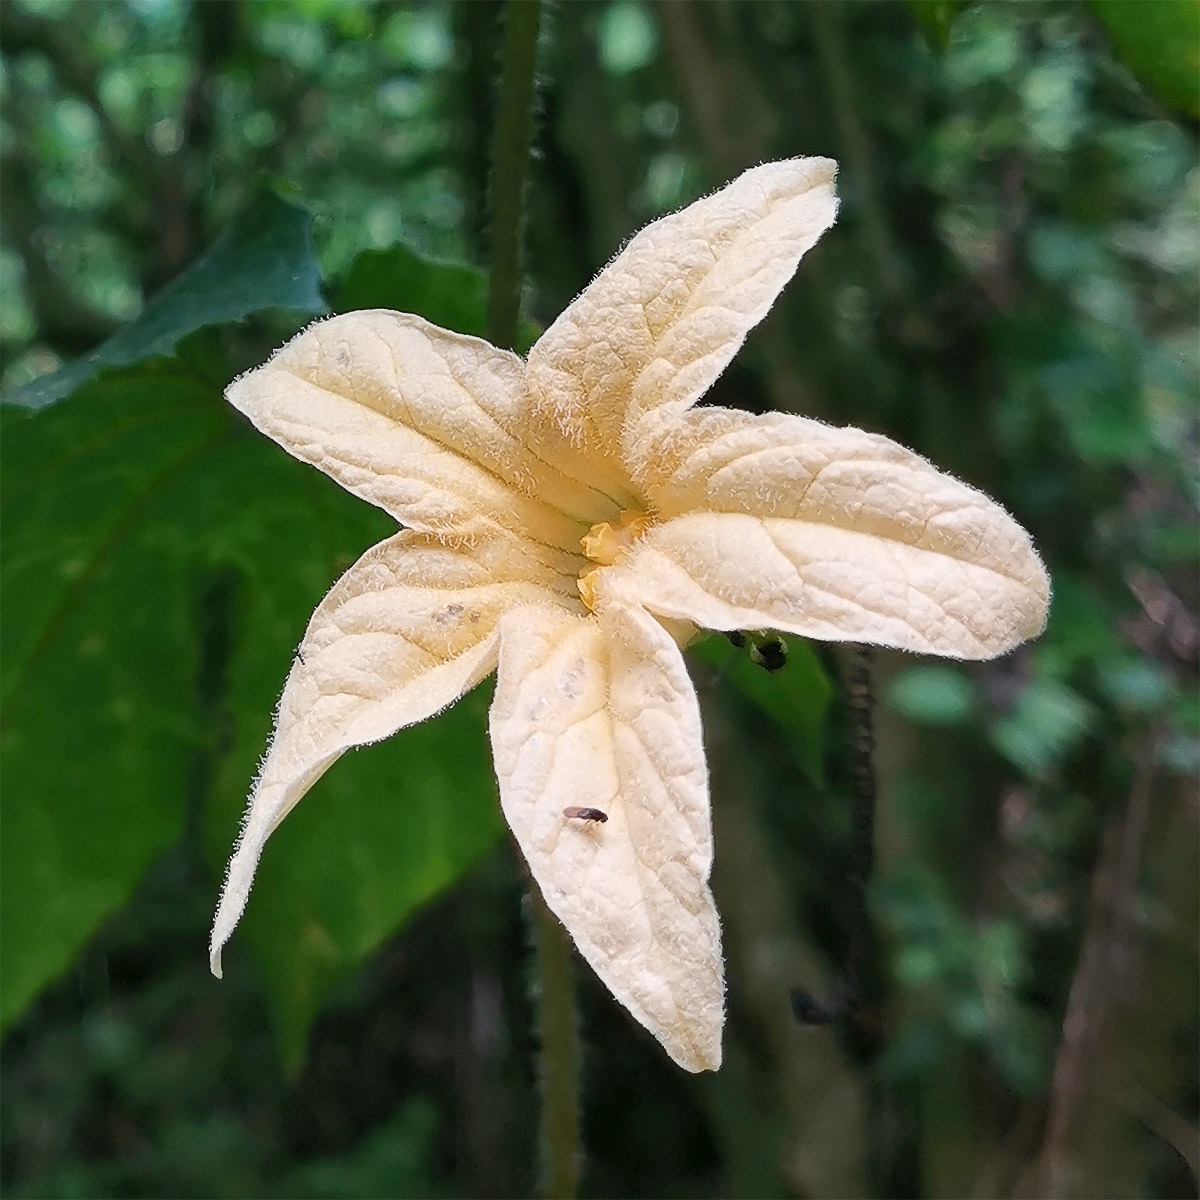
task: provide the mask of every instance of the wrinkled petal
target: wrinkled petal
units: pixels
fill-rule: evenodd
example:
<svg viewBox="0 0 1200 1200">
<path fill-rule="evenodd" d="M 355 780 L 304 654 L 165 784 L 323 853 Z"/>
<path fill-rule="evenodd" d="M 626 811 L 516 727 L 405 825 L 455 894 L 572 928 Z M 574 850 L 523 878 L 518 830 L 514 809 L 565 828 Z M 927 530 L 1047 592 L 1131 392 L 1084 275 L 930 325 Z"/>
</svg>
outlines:
<svg viewBox="0 0 1200 1200">
<path fill-rule="evenodd" d="M 697 700 L 678 647 L 646 612 L 616 609 L 599 619 L 574 617 L 541 607 L 512 613 L 501 622 L 499 677 L 490 726 L 503 810 L 547 903 L 610 991 L 659 1039 L 675 1061 L 691 1071 L 718 1067 L 724 1003 L 718 920 L 707 882 L 713 857 L 707 784 Z M 570 806 L 598 808 L 608 821 L 590 822 L 563 815 Z"/>
<path fill-rule="evenodd" d="M 378 741 L 445 708 L 490 673 L 496 663 L 499 615 L 513 606 L 553 597 L 535 557 L 523 556 L 519 540 L 508 536 L 466 552 L 443 545 L 425 535 L 407 530 L 371 549 L 342 576 L 312 617 L 284 689 L 270 746 L 253 790 L 237 848 L 230 863 L 211 938 L 211 968 L 219 977 L 221 949 L 241 917 L 265 840 L 323 773 L 349 748 Z M 574 603 L 564 592 L 562 603 Z"/>
<path fill-rule="evenodd" d="M 575 435 L 582 450 L 592 456 L 612 453 L 634 436 L 639 418 L 664 407 L 671 416 L 684 410 L 709 389 L 752 329 L 763 317 L 805 253 L 834 221 L 837 205 L 834 190 L 835 162 L 820 158 L 803 158 L 765 164 L 748 171 L 722 190 L 644 228 L 548 329 L 529 355 L 528 380 L 535 401 Z"/>
<path fill-rule="evenodd" d="M 991 658 L 1040 633 L 1046 622 L 1050 581 L 1027 533 L 995 502 L 884 437 L 781 414 L 759 416 L 713 408 L 686 414 L 652 450 L 657 467 L 647 493 L 663 520 L 639 541 L 608 587 L 659 614 L 716 629 L 768 627 L 821 639 L 861 641 L 963 658 Z"/>
<path fill-rule="evenodd" d="M 226 392 L 230 402 L 293 455 L 320 468 L 353 493 L 384 509 L 406 526 L 428 532 L 483 533 L 497 525 L 559 547 L 574 546 L 583 528 L 609 510 L 610 502 L 588 486 L 568 479 L 537 457 L 537 445 L 527 427 L 523 361 L 480 340 L 451 333 L 410 314 L 373 310 L 342 315 L 313 325 L 277 352 L 265 365 L 237 379 Z"/>
</svg>

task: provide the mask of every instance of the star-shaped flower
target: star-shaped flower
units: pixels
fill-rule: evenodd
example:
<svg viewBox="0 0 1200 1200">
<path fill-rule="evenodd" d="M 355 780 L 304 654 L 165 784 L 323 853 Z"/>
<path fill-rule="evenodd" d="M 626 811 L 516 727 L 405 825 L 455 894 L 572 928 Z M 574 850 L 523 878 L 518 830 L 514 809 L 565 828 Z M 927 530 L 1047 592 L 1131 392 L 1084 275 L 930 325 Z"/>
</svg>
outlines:
<svg viewBox="0 0 1200 1200">
<path fill-rule="evenodd" d="M 722 1056 L 723 974 L 718 919 L 707 883 L 713 848 L 699 706 L 679 648 L 697 629 L 766 629 L 966 658 L 991 658 L 1040 633 L 1048 610 L 1048 578 L 1027 534 L 995 502 L 884 437 L 790 415 L 695 407 L 836 214 L 833 161 L 797 159 L 758 166 L 715 194 L 642 229 L 546 332 L 526 359 L 395 311 L 359 311 L 316 324 L 229 388 L 228 400 L 284 448 L 396 518 L 403 530 L 366 552 L 315 610 L 288 679 L 212 930 L 212 968 L 241 915 L 266 837 L 342 753 L 433 716 L 498 668 L 489 725 L 502 808 L 542 893 L 600 979 L 684 1068 L 716 1069 Z"/>
</svg>

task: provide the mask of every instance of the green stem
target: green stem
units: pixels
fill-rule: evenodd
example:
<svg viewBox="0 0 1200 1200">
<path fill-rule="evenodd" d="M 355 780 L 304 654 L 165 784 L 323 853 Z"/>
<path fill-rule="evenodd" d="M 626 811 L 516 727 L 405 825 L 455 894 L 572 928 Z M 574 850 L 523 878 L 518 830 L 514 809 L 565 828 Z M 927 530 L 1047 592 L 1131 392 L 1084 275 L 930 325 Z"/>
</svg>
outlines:
<svg viewBox="0 0 1200 1200">
<path fill-rule="evenodd" d="M 534 125 L 537 45 L 542 6 L 540 0 L 507 0 L 492 148 L 491 209 L 491 235 L 487 324 L 488 338 L 499 347 L 512 348 L 515 343 L 520 311 L 526 188 Z"/>
<path fill-rule="evenodd" d="M 541 1100 L 540 1139 L 541 1194 L 548 1200 L 570 1200 L 577 1195 L 581 1157 L 579 1086 L 579 1048 L 571 941 L 562 925 L 547 906 L 536 885 L 531 880 L 530 901 L 536 952 L 536 982 L 538 1015 L 540 1030 L 540 1082 Z"/>
<path fill-rule="evenodd" d="M 493 138 L 490 207 L 490 271 L 487 312 L 487 337 L 499 347 L 513 348 L 520 316 L 526 190 L 535 115 L 537 46 L 542 6 L 540 0 L 507 0 Z M 535 951 L 537 1008 L 540 1038 L 540 1124 L 541 1192 L 549 1200 L 569 1200 L 576 1195 L 579 1180 L 581 1149 L 578 1073 L 579 1054 L 571 941 L 531 878 L 530 895 Z"/>
</svg>

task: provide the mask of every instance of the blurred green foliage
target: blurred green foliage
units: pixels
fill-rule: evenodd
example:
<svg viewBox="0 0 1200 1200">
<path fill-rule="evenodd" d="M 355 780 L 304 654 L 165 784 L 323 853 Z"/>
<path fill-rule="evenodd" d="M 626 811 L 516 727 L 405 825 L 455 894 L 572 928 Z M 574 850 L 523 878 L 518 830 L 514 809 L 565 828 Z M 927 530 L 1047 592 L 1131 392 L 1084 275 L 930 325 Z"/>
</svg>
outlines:
<svg viewBox="0 0 1200 1200">
<path fill-rule="evenodd" d="M 719 637 L 692 654 L 713 761 L 717 891 L 730 967 L 727 1067 L 713 1079 L 682 1078 L 590 978 L 583 983 L 589 1195 L 1194 1195 L 1197 1058 L 1197 420 L 1200 187 L 1196 140 L 1196 4 L 1190 0 L 827 4 L 594 1 L 554 8 L 542 50 L 542 112 L 532 194 L 527 343 L 638 225 L 769 157 L 828 152 L 841 160 L 842 218 L 713 392 L 713 402 L 791 410 L 888 432 L 1001 498 L 1033 532 L 1054 574 L 1055 600 L 1045 637 L 1001 662 L 973 667 L 879 658 L 877 866 L 867 894 L 879 938 L 864 1018 L 855 1029 L 800 1030 L 787 1013 L 788 988 L 830 988 L 853 938 L 849 736 L 835 653 L 792 642 L 787 667 L 769 675 Z M 3 1043 L 0 1168 L 9 1195 L 526 1195 L 532 1173 L 532 1059 L 518 868 L 503 841 L 484 733 L 485 689 L 432 722 L 339 762 L 274 837 L 221 986 L 207 977 L 204 944 L 220 874 L 294 646 L 323 591 L 390 523 L 254 433 L 221 402 L 221 389 L 322 308 L 398 307 L 467 333 L 482 330 L 488 135 L 499 5 L 342 0 L 9 0 L 0 16 L 0 364 L 3 446 Z"/>
</svg>

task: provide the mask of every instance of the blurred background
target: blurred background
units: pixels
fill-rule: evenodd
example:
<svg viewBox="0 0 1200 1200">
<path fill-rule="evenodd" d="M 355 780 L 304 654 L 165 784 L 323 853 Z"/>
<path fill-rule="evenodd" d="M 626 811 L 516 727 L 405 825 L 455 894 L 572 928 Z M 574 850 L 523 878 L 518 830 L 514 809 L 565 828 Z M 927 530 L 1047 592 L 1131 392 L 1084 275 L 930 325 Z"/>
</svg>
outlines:
<svg viewBox="0 0 1200 1200">
<path fill-rule="evenodd" d="M 596 1 L 554 4 L 543 19 L 539 129 L 530 200 L 527 312 L 533 337 L 637 228 L 767 159 L 819 153 L 841 161 L 842 215 L 710 396 L 713 403 L 791 411 L 888 433 L 1001 500 L 1036 537 L 1055 581 L 1045 637 L 999 662 L 972 666 L 879 654 L 874 679 L 878 808 L 867 1007 L 857 1024 L 805 1029 L 791 1015 L 792 988 L 831 998 L 853 934 L 849 723 L 838 655 L 793 641 L 787 667 L 770 676 L 720 639 L 693 654 L 712 766 L 717 893 L 730 972 L 725 1067 L 714 1076 L 681 1073 L 580 965 L 587 1196 L 1196 1196 L 1198 1163 L 1197 412 L 1200 197 L 1196 121 L 1200 10 L 1193 0 L 857 3 Z M 4 390 L 3 1017 L 0 1182 L 11 1197 L 522 1196 L 535 1185 L 536 1067 L 522 874 L 498 818 L 484 732 L 485 688 L 439 719 L 337 765 L 275 836 L 220 985 L 207 974 L 206 939 L 223 866 L 293 649 L 316 600 L 389 523 L 248 430 L 221 405 L 221 388 L 318 312 L 386 304 L 473 333 L 482 329 L 489 137 L 501 4 L 331 0 L 6 0 L 0 7 L 0 377 Z"/>
</svg>

